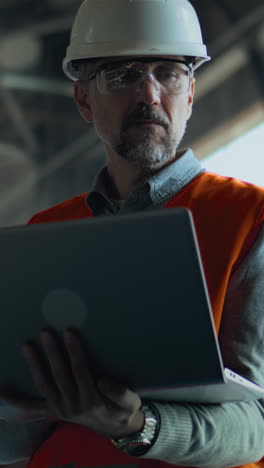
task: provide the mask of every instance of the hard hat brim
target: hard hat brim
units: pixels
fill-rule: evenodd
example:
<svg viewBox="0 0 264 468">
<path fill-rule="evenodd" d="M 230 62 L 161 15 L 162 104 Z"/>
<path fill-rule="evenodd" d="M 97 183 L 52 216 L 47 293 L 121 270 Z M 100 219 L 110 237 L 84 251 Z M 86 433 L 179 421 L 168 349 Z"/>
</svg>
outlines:
<svg viewBox="0 0 264 468">
<path fill-rule="evenodd" d="M 76 71 L 72 66 L 72 61 L 83 60 L 89 60 L 99 58 L 115 57 L 160 56 L 164 56 L 177 57 L 181 56 L 188 57 L 194 57 L 194 62 L 193 69 L 195 70 L 205 62 L 211 60 L 211 57 L 207 55 L 206 47 L 199 44 L 177 44 L 177 50 L 169 44 L 160 45 L 151 44 L 148 46 L 139 43 L 121 48 L 119 43 L 116 47 L 111 43 L 101 43 L 96 47 L 93 45 L 90 46 L 86 44 L 85 46 L 76 44 L 74 48 L 78 52 L 73 55 L 75 56 L 71 58 L 69 50 L 66 57 L 63 61 L 63 69 L 66 75 L 71 79 L 75 81 L 79 79 L 76 75 Z"/>
</svg>

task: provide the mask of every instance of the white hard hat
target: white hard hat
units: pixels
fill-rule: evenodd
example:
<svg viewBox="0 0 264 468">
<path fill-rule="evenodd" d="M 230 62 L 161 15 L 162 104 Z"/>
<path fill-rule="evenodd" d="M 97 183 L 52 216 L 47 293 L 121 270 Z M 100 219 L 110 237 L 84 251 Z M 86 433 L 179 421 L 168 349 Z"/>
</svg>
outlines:
<svg viewBox="0 0 264 468">
<path fill-rule="evenodd" d="M 70 42 L 63 64 L 63 70 L 68 77 L 73 80 L 78 80 L 78 73 L 73 63 L 78 60 L 110 57 L 143 56 L 181 56 L 192 57 L 194 64 L 193 69 L 198 68 L 201 64 L 210 59 L 207 55 L 207 50 L 203 42 L 199 20 L 193 7 L 188 0 L 85 0 L 78 10 L 72 30 Z"/>
</svg>

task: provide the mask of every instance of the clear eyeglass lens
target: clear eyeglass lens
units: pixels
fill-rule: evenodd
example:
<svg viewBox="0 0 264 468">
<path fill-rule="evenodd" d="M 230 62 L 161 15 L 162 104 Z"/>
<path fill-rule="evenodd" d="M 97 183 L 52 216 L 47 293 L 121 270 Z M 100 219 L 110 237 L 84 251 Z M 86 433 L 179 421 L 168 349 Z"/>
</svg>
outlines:
<svg viewBox="0 0 264 468">
<path fill-rule="evenodd" d="M 97 76 L 99 88 L 105 93 L 109 93 L 123 89 L 137 87 L 143 78 L 146 72 L 142 69 L 142 63 L 127 63 L 129 64 L 115 65 L 111 64 L 100 72 Z M 182 68 L 179 64 L 171 62 L 161 62 L 152 73 L 156 79 L 169 93 L 178 94 L 188 91 L 189 87 L 190 74 L 188 69 Z"/>
</svg>

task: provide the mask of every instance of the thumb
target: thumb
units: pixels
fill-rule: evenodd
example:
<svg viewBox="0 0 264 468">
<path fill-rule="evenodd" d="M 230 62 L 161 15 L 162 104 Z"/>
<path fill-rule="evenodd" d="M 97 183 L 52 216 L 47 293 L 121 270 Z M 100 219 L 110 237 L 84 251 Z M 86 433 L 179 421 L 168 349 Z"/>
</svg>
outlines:
<svg viewBox="0 0 264 468">
<path fill-rule="evenodd" d="M 112 395 L 121 396 L 125 393 L 127 389 L 125 386 L 118 383 L 112 379 L 104 377 L 104 378 L 99 379 L 97 383 L 99 389 L 103 394 L 107 396 Z"/>
<path fill-rule="evenodd" d="M 127 410 L 134 411 L 140 408 L 141 404 L 141 400 L 138 394 L 137 394 L 130 389 L 121 384 L 117 383 L 110 379 L 106 378 L 103 378 L 98 381 L 98 387 L 102 394 L 114 403 L 118 405 L 118 406 Z"/>
</svg>

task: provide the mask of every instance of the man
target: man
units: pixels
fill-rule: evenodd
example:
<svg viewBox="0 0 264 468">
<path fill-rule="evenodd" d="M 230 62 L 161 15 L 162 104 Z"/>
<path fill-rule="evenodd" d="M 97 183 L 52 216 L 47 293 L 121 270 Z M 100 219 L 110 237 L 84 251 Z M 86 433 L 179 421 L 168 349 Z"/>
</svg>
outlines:
<svg viewBox="0 0 264 468">
<path fill-rule="evenodd" d="M 88 122 L 92 122 L 105 148 L 106 166 L 99 174 L 90 193 L 81 195 L 34 216 L 29 223 L 38 223 L 103 215 L 112 215 L 162 207 L 186 206 L 192 210 L 200 243 L 217 332 L 225 364 L 254 382 L 264 386 L 263 334 L 264 326 L 262 307 L 264 298 L 262 274 L 264 200 L 264 190 L 236 180 L 207 173 L 190 151 L 177 151 L 192 111 L 195 86 L 194 70 L 208 59 L 195 12 L 187 0 L 86 0 L 78 12 L 64 64 L 65 73 L 75 81 L 75 100 L 82 116 Z M 44 330 L 41 340 L 50 365 L 51 377 L 46 376 L 33 345 L 25 345 L 23 351 L 43 400 L 39 403 L 20 398 L 19 405 L 30 408 L 37 408 L 52 419 L 51 433 L 35 451 L 27 466 L 31 468 L 113 466 L 117 465 L 150 466 L 195 466 L 199 467 L 264 466 L 264 461 L 259 461 L 264 455 L 264 410 L 262 401 L 227 403 L 220 405 L 184 405 L 140 400 L 139 396 L 130 390 L 105 379 L 96 382 L 89 370 L 89 362 L 75 333 L 65 331 L 65 345 L 69 358 L 66 363 L 53 334 Z"/>
</svg>

